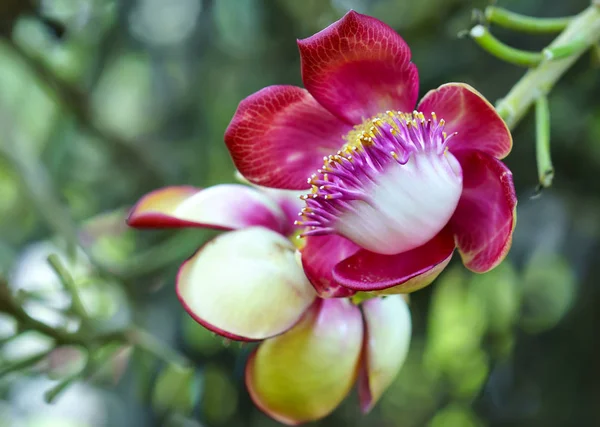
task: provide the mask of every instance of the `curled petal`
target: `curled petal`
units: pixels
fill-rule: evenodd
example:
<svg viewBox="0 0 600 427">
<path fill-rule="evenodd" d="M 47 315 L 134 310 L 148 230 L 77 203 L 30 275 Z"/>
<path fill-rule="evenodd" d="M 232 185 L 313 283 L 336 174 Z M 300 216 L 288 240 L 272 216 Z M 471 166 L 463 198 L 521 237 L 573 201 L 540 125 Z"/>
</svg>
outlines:
<svg viewBox="0 0 600 427">
<path fill-rule="evenodd" d="M 450 140 L 448 144 L 449 148 L 453 153 L 464 150 L 478 150 L 500 159 L 505 157 L 512 149 L 512 137 L 507 126 L 491 104 L 477 91 L 469 85 L 461 83 L 450 83 L 441 86 L 437 89 L 429 91 L 422 99 L 417 109 L 427 115 L 434 111 L 439 119 L 445 119 L 445 131 L 449 134 L 457 132 Z"/>
<path fill-rule="evenodd" d="M 356 291 L 344 287 L 334 280 L 333 275 L 333 269 L 336 264 L 352 255 L 359 250 L 359 246 L 349 240 L 337 235 L 328 235 L 324 236 L 308 236 L 304 238 L 306 243 L 301 250 L 302 258 L 302 263 L 305 273 L 320 297 L 324 298 L 339 297 L 345 297 L 353 295 Z"/>
<path fill-rule="evenodd" d="M 411 53 L 407 44 L 395 31 L 384 23 L 374 18 L 350 11 L 343 18 L 311 37 L 298 41 L 301 58 L 302 77 L 305 86 L 318 102 L 334 114 L 352 124 L 357 124 L 366 118 L 374 116 L 386 110 L 399 110 L 410 113 L 414 108 L 418 95 L 418 71 L 410 61 Z"/>
<path fill-rule="evenodd" d="M 225 142 L 240 173 L 251 182 L 262 186 L 297 190 L 309 188 L 307 178 L 321 166 L 323 156 L 337 151 L 344 143 L 343 137 L 351 127 L 338 119 L 326 110 L 304 89 L 292 86 L 270 86 L 248 97 L 241 102 L 225 134 Z"/>
<path fill-rule="evenodd" d="M 335 409 L 351 389 L 357 374 L 363 338 L 363 325 L 360 310 L 345 299 L 316 300 L 299 323 L 286 333 L 262 343 L 248 361 L 246 369 L 246 384 L 252 398 L 259 408 L 278 421 L 291 425 L 314 420 L 324 417 Z"/>
<path fill-rule="evenodd" d="M 263 227 L 252 227 L 219 235 L 204 246 L 181 266 L 177 277 L 176 288 L 179 300 L 190 315 L 199 323 L 211 330 L 232 339 L 247 340 L 259 340 L 280 334 L 293 326 L 317 296 L 296 260 L 293 245 L 281 235 Z"/>
<path fill-rule="evenodd" d="M 402 296 L 396 295 L 383 298 L 373 298 L 366 301 L 362 304 L 363 313 L 366 327 L 363 360 L 358 383 L 358 389 L 362 412 L 369 412 L 383 393 L 393 381 L 404 363 L 408 352 L 411 336 L 411 315 L 407 304 Z"/>
<path fill-rule="evenodd" d="M 295 224 L 299 215 L 298 215 L 305 203 L 300 197 L 306 194 L 306 190 L 285 190 L 257 185 L 252 183 L 245 178 L 240 172 L 236 170 L 234 176 L 237 181 L 245 184 L 250 185 L 264 193 L 272 200 L 276 203 L 286 216 L 286 231 L 281 233 L 287 235 L 291 235 L 297 228 Z"/>
<path fill-rule="evenodd" d="M 516 208 L 517 200 L 510 170 L 501 162 L 490 156 L 479 152 L 465 152 L 456 156 L 463 169 L 463 193 L 456 210 L 450 222 L 450 226 L 455 234 L 456 243 L 465 266 L 475 272 L 483 273 L 495 267 L 504 259 L 511 245 L 513 229 L 516 223 Z"/>
<path fill-rule="evenodd" d="M 152 192 L 143 197 L 134 207 L 130 213 L 127 221 L 130 226 L 142 228 L 195 227 L 203 227 L 219 229 L 236 229 L 251 226 L 263 226 L 276 231 L 281 231 L 287 226 L 285 215 L 277 205 L 265 195 L 254 189 L 246 186 L 234 184 L 224 184 L 202 189 L 187 186 L 177 187 L 166 187 Z"/>
<path fill-rule="evenodd" d="M 295 223 L 298 219 L 298 214 L 306 203 L 299 197 L 307 193 L 304 190 L 298 191 L 274 189 L 265 187 L 257 187 L 263 192 L 272 200 L 276 203 L 284 214 L 286 219 L 285 224 L 285 231 L 281 234 L 290 235 L 297 229 Z"/>
<path fill-rule="evenodd" d="M 362 249 L 352 256 L 342 261 L 335 266 L 333 272 L 334 279 L 344 286 L 357 291 L 376 291 L 385 290 L 385 293 L 403 293 L 412 292 L 430 284 L 441 272 L 449 262 L 455 247 L 453 236 L 450 230 L 447 226 L 432 239 L 423 245 L 411 250 L 394 255 L 382 255 Z"/>
</svg>

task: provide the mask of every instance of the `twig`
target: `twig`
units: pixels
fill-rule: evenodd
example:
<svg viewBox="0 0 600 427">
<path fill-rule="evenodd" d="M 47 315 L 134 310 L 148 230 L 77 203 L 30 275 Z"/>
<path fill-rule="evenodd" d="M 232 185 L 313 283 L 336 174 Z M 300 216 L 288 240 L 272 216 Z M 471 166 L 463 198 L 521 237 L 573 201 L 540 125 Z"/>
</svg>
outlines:
<svg viewBox="0 0 600 427">
<path fill-rule="evenodd" d="M 519 122 L 539 97 L 547 94 L 561 77 L 573 64 L 579 58 L 593 45 L 600 40 L 600 8 L 597 3 L 591 6 L 571 20 L 566 29 L 547 47 L 551 49 L 561 46 L 572 46 L 574 42 L 578 42 L 579 50 L 572 51 L 570 56 L 561 59 L 542 62 L 539 66 L 528 71 L 503 99 L 499 101 L 496 107 L 499 113 L 505 120 L 509 128 L 513 129 Z"/>
</svg>

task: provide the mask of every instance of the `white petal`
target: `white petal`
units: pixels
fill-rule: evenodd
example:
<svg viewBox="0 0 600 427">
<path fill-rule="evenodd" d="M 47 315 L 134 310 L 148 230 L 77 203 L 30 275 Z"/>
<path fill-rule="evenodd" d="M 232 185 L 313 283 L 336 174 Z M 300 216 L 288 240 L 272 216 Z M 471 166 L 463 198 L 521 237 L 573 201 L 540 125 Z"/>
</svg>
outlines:
<svg viewBox="0 0 600 427">
<path fill-rule="evenodd" d="M 432 152 L 419 152 L 413 154 L 405 165 L 394 162 L 390 162 L 385 171 L 375 177 L 373 181 L 367 185 L 364 192 L 370 196 L 369 203 L 359 200 L 350 202 L 351 209 L 344 213 L 335 224 L 335 229 L 341 234 L 366 249 L 380 254 L 394 254 L 401 253 L 422 245 L 431 239 L 447 224 L 455 210 L 462 192 L 462 172 L 457 161 L 449 151 L 442 155 Z"/>
<path fill-rule="evenodd" d="M 182 265 L 177 280 L 178 295 L 185 308 L 199 323 L 216 332 L 234 339 L 258 340 L 277 335 L 293 326 L 317 296 L 297 261 L 293 245 L 281 235 L 263 227 L 252 227 L 223 234 L 217 237 L 203 247 L 191 258 Z"/>
</svg>

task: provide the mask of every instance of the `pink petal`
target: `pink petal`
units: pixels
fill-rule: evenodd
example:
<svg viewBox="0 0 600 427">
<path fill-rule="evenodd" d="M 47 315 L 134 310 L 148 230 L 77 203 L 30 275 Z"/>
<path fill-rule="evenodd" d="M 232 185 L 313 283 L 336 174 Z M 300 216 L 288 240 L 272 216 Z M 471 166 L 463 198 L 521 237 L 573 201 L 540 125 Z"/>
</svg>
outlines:
<svg viewBox="0 0 600 427">
<path fill-rule="evenodd" d="M 272 200 L 276 203 L 284 214 L 286 219 L 284 235 L 291 235 L 298 227 L 294 224 L 298 219 L 298 214 L 305 205 L 305 201 L 299 198 L 307 192 L 304 190 L 296 191 L 275 189 L 264 187 L 257 187 Z"/>
<path fill-rule="evenodd" d="M 383 393 L 395 379 L 405 360 L 408 353 L 411 336 L 411 318 L 409 308 L 403 297 L 398 295 L 394 295 L 384 298 L 373 298 L 366 301 L 362 304 L 363 313 L 366 327 L 365 336 L 363 363 L 358 382 L 358 391 L 361 404 L 361 408 L 364 413 L 369 412 Z"/>
<path fill-rule="evenodd" d="M 334 410 L 349 392 L 356 378 L 363 339 L 363 325 L 360 310 L 346 299 L 329 299 L 316 302 L 297 325 L 283 335 L 264 341 L 252 355 L 248 361 L 246 369 L 246 384 L 252 399 L 259 408 L 277 421 L 290 425 L 294 425 L 323 418 Z"/>
<path fill-rule="evenodd" d="M 343 137 L 351 128 L 326 111 L 305 89 L 292 86 L 270 86 L 248 97 L 241 102 L 225 134 L 225 141 L 236 166 L 243 176 L 252 182 L 263 186 L 297 190 L 309 188 L 307 178 L 322 166 L 324 156 L 336 153 L 344 143 Z"/>
<path fill-rule="evenodd" d="M 359 291 L 370 291 L 385 290 L 385 293 L 405 293 L 414 291 L 430 284 L 445 267 L 449 262 L 455 247 L 453 236 L 448 227 L 447 227 L 427 243 L 412 250 L 394 255 L 382 255 L 362 249 L 352 256 L 337 264 L 333 270 L 333 276 L 335 280 L 344 286 Z"/>
<path fill-rule="evenodd" d="M 449 135 L 454 132 L 458 132 L 449 142 L 448 146 L 453 153 L 462 150 L 478 150 L 500 159 L 505 157 L 512 149 L 512 137 L 508 128 L 491 104 L 477 91 L 469 85 L 461 83 L 450 83 L 441 86 L 437 89 L 429 91 L 423 98 L 416 109 L 427 115 L 434 111 L 439 119 L 444 119 L 446 123 L 445 130 Z"/>
<path fill-rule="evenodd" d="M 287 227 L 285 215 L 275 203 L 262 193 L 250 187 L 234 184 L 221 184 L 201 190 L 197 188 L 187 186 L 179 187 L 166 187 L 152 192 L 143 197 L 134 207 L 130 213 L 127 221 L 130 226 L 142 228 L 194 227 L 205 227 L 219 229 L 236 229 L 251 226 L 263 226 L 276 231 L 282 231 Z"/>
<path fill-rule="evenodd" d="M 198 322 L 210 330 L 229 338 L 243 340 L 258 340 L 277 335 L 292 327 L 312 303 L 316 295 L 296 259 L 294 246 L 282 235 L 262 227 L 253 227 L 221 234 L 208 243 L 182 265 L 177 276 L 176 289 L 180 301 L 187 312 Z"/>
<path fill-rule="evenodd" d="M 302 263 L 305 273 L 320 297 L 324 298 L 339 297 L 345 297 L 353 295 L 355 291 L 344 287 L 334 280 L 333 275 L 333 269 L 336 264 L 354 254 L 360 247 L 349 240 L 337 235 L 328 235 L 326 236 L 311 236 L 305 237 L 305 246 L 301 249 L 302 259 Z"/>
<path fill-rule="evenodd" d="M 456 243 L 465 266 L 473 271 L 482 273 L 488 271 L 496 266 L 504 259 L 511 245 L 512 234 L 516 221 L 516 207 L 517 201 L 511 171 L 501 162 L 492 157 L 480 152 L 465 152 L 456 155 L 463 169 L 463 192 L 457 208 L 450 222 L 450 226 L 455 234 Z"/>
<path fill-rule="evenodd" d="M 245 184 L 250 185 L 264 193 L 272 200 L 276 203 L 286 216 L 286 231 L 281 234 L 289 235 L 293 234 L 298 228 L 295 223 L 298 219 L 299 213 L 305 205 L 305 201 L 300 198 L 306 194 L 306 190 L 284 190 L 275 188 L 271 188 L 254 184 L 247 180 L 237 169 L 234 174 L 236 180 Z"/>
<path fill-rule="evenodd" d="M 399 110 L 412 113 L 418 97 L 418 72 L 416 66 L 410 62 L 411 53 L 407 44 L 394 30 L 384 23 L 374 18 L 350 11 L 343 18 L 311 37 L 298 41 L 301 58 L 302 76 L 305 86 L 318 102 L 334 114 L 352 124 L 357 124 L 368 118 L 389 110 Z"/>
</svg>

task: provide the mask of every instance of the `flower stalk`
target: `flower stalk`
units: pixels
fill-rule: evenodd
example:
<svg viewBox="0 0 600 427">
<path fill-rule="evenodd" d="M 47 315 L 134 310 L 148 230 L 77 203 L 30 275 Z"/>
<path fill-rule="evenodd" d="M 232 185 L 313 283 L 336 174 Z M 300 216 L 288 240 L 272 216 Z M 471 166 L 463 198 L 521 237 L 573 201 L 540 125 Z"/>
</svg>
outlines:
<svg viewBox="0 0 600 427">
<path fill-rule="evenodd" d="M 563 31 L 573 19 L 572 17 L 546 18 L 540 18 L 527 16 L 512 12 L 503 8 L 493 6 L 489 6 L 485 10 L 484 14 L 487 22 L 512 30 L 517 31 L 536 34 L 554 33 Z"/>
<path fill-rule="evenodd" d="M 504 98 L 497 103 L 496 108 L 511 130 L 516 126 L 539 97 L 547 94 L 567 70 L 592 46 L 600 40 L 600 4 L 595 2 L 572 20 L 562 33 L 549 45 L 548 49 L 572 45 L 575 41 L 579 44 L 578 49 L 571 50 L 570 55 L 561 59 L 541 62 L 538 66 L 529 70 L 510 91 Z"/>
<path fill-rule="evenodd" d="M 536 121 L 536 156 L 539 181 L 539 185 L 538 189 L 546 188 L 551 185 L 554 174 L 554 170 L 552 164 L 550 150 L 550 114 L 547 97 L 541 95 L 536 101 L 535 111 Z"/>
<path fill-rule="evenodd" d="M 526 67 L 535 67 L 543 61 L 544 57 L 541 53 L 521 50 L 509 46 L 503 43 L 491 34 L 489 30 L 484 25 L 477 25 L 470 30 L 469 34 L 478 45 L 494 56 L 506 62 L 516 65 Z"/>
</svg>

